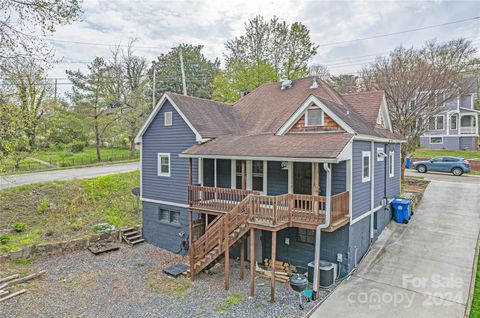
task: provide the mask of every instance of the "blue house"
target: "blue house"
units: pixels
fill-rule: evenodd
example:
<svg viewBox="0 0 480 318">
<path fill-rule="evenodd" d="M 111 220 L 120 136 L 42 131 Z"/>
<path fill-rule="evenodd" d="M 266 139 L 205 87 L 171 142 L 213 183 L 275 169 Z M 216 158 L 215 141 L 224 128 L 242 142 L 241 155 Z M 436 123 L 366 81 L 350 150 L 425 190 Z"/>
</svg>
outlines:
<svg viewBox="0 0 480 318">
<path fill-rule="evenodd" d="M 469 88 L 464 92 L 446 100 L 443 97 L 446 92 L 437 92 L 436 103 L 440 103 L 443 111 L 437 115 L 428 118 L 428 131 L 420 137 L 420 143 L 421 147 L 435 149 L 466 150 L 473 150 L 478 149 L 478 138 L 479 134 L 478 121 L 480 111 L 474 109 L 474 102 L 478 93 L 478 79 L 475 77 L 470 77 L 465 79 Z"/>
<path fill-rule="evenodd" d="M 341 95 L 324 82 L 311 77 L 298 80 L 266 84 L 248 94 L 232 105 L 171 93 L 165 93 L 136 138 L 141 147 L 141 198 L 143 205 L 143 234 L 147 242 L 178 253 L 190 253 L 190 275 L 194 277 L 221 257 L 225 258 L 225 288 L 229 286 L 229 259 L 234 255 L 240 258 L 242 279 L 244 276 L 244 258 L 250 261 L 250 295 L 254 294 L 255 261 L 261 262 L 266 258 L 284 261 L 305 269 L 310 261 L 321 259 L 335 264 L 340 277 L 347 275 L 353 269 L 390 220 L 389 201 L 400 193 L 400 143 L 404 140 L 393 132 L 383 91 Z"/>
</svg>

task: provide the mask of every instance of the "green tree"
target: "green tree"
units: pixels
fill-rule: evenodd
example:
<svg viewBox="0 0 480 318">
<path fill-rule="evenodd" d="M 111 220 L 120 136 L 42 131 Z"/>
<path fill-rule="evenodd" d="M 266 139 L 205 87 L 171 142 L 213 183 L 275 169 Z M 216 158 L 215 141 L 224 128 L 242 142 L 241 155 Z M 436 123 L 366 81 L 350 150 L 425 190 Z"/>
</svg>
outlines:
<svg viewBox="0 0 480 318">
<path fill-rule="evenodd" d="M 79 19 L 81 14 L 80 4 L 80 0 L 0 0 L 0 7 L 1 11 L 0 18 L 0 59 L 4 59 L 17 58 L 19 54 L 24 55 L 33 55 L 43 58 L 47 57 L 51 55 L 51 48 L 46 43 L 44 38 L 31 35 L 39 32 L 44 35 L 54 32 L 57 25 L 65 25 L 70 23 Z"/>
<path fill-rule="evenodd" d="M 260 15 L 246 22 L 244 34 L 226 43 L 226 70 L 216 78 L 214 83 L 215 89 L 213 94 L 215 99 L 230 102 L 239 97 L 246 91 L 251 91 L 264 83 L 284 79 L 295 79 L 309 75 L 308 62 L 316 53 L 318 46 L 311 41 L 309 30 L 302 24 L 298 22 L 289 25 L 275 17 L 267 21 Z M 246 80 L 252 82 L 247 84 Z"/>
<path fill-rule="evenodd" d="M 90 124 L 94 135 L 96 148 L 97 160 L 101 162 L 101 151 L 102 139 L 108 128 L 112 126 L 118 118 L 118 106 L 114 90 L 114 79 L 111 66 L 103 59 L 97 57 L 87 66 L 88 70 L 87 74 L 77 71 L 66 70 L 66 72 L 73 85 L 70 97 L 75 111 L 85 120 Z"/>
<path fill-rule="evenodd" d="M 187 92 L 187 95 L 204 98 L 210 98 L 213 90 L 212 82 L 219 69 L 220 63 L 218 59 L 212 61 L 207 59 L 202 53 L 203 45 L 196 46 L 184 44 L 172 49 L 169 53 L 160 55 L 153 63 L 156 73 L 155 89 L 156 93 L 156 100 L 168 91 L 179 93 L 183 93 L 182 80 L 182 76 L 180 60 L 180 51 L 183 57 Z M 153 77 L 153 69 L 149 75 Z M 149 79 L 153 83 L 153 78 Z"/>
<path fill-rule="evenodd" d="M 346 93 L 350 93 L 357 92 L 359 89 L 357 82 L 357 78 L 355 75 L 347 74 L 342 74 L 338 75 L 334 75 L 330 77 L 329 82 L 338 92 L 343 94 Z"/>
<path fill-rule="evenodd" d="M 1 102 L 0 105 L 0 174 L 6 171 L 6 161 L 11 160 L 15 163 L 15 167 L 18 168 L 21 161 L 26 157 L 30 150 L 29 140 L 25 131 L 24 115 L 23 117 L 21 113 L 23 111 L 15 105 L 9 102 L 5 103 Z"/>
</svg>

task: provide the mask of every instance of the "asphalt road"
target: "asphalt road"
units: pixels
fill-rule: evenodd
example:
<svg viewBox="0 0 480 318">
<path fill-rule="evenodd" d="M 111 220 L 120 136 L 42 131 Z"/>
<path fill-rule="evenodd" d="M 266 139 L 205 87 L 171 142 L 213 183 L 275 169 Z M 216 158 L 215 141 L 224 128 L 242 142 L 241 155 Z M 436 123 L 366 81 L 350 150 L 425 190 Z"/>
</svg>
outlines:
<svg viewBox="0 0 480 318">
<path fill-rule="evenodd" d="M 21 185 L 43 182 L 57 181 L 90 178 L 111 174 L 128 172 L 140 169 L 139 168 L 139 162 L 134 162 L 128 163 L 107 165 L 83 168 L 79 168 L 32 173 L 0 177 L 0 190 Z"/>
<path fill-rule="evenodd" d="M 407 176 L 414 176 L 423 177 L 430 180 L 435 181 L 450 182 L 461 183 L 476 184 L 480 184 L 480 175 L 475 175 L 465 174 L 461 176 L 455 176 L 450 173 L 431 172 L 425 173 L 420 173 L 415 170 L 408 170 L 408 168 L 405 172 Z"/>
</svg>

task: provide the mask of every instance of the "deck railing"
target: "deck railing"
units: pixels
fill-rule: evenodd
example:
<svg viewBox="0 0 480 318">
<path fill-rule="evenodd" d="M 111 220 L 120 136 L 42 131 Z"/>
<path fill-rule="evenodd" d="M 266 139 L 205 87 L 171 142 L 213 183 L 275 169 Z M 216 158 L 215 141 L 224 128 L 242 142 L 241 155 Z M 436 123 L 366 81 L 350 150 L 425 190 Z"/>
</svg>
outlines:
<svg viewBox="0 0 480 318">
<path fill-rule="evenodd" d="M 235 208 L 241 205 L 242 211 L 241 216 L 248 215 L 248 222 L 271 226 L 293 222 L 308 224 L 320 224 L 325 221 L 326 197 L 300 194 L 286 194 L 275 196 L 260 195 L 253 191 L 236 189 L 222 188 L 204 187 L 192 184 L 189 188 L 189 202 L 191 207 L 203 210 L 207 210 L 227 212 L 232 218 L 234 214 L 229 213 Z M 342 219 L 349 215 L 349 192 L 343 192 L 331 196 L 331 223 Z"/>
</svg>

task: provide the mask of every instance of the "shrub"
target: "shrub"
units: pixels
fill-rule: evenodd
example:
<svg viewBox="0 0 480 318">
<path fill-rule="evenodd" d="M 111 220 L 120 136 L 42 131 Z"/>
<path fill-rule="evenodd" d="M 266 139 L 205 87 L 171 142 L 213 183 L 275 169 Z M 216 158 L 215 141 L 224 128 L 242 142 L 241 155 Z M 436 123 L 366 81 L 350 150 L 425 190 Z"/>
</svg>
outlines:
<svg viewBox="0 0 480 318">
<path fill-rule="evenodd" d="M 85 151 L 84 150 L 85 146 L 85 142 L 81 141 L 75 141 L 73 142 L 72 142 L 69 148 L 70 148 L 71 152 L 76 153 Z"/>
<path fill-rule="evenodd" d="M 64 143 L 60 143 L 56 144 L 56 149 L 60 151 L 64 151 L 68 148 L 67 147 Z"/>
<path fill-rule="evenodd" d="M 48 198 L 44 198 L 37 206 L 36 209 L 39 214 L 42 214 L 49 208 L 50 204 Z"/>
<path fill-rule="evenodd" d="M 27 229 L 27 225 L 25 223 L 16 221 L 12 223 L 12 229 L 16 232 L 22 232 L 26 230 Z"/>
<path fill-rule="evenodd" d="M 8 243 L 10 240 L 10 236 L 6 234 L 2 234 L 4 235 L 0 235 L 0 244 L 4 245 Z"/>
</svg>

